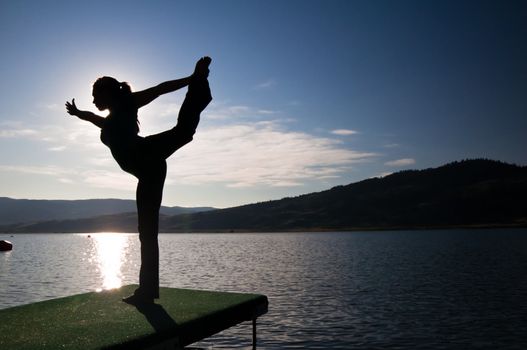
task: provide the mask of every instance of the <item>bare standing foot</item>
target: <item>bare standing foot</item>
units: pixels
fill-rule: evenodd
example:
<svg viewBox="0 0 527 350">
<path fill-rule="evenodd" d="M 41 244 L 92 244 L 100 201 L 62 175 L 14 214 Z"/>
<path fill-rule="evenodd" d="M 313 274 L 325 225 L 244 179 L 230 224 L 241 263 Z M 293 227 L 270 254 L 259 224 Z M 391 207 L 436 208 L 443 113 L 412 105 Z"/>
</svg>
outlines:
<svg viewBox="0 0 527 350">
<path fill-rule="evenodd" d="M 151 304 L 155 303 L 153 298 L 144 296 L 139 294 L 133 294 L 133 295 L 123 298 L 122 301 L 129 304 L 134 305 L 147 304 Z"/>
<path fill-rule="evenodd" d="M 123 302 L 134 305 L 143 304 L 152 304 L 154 301 L 154 297 L 147 295 L 139 288 L 134 291 L 134 294 L 131 295 L 122 299 Z"/>
</svg>

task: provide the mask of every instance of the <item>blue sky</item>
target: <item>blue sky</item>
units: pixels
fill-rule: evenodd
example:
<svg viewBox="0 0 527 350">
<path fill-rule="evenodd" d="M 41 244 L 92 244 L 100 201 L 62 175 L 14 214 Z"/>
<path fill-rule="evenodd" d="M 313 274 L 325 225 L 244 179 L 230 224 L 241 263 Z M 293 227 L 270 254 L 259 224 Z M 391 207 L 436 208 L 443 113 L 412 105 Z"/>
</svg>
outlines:
<svg viewBox="0 0 527 350">
<path fill-rule="evenodd" d="M 485 157 L 525 165 L 527 120 L 527 2 L 517 1 L 226 1 L 0 1 L 0 105 L 0 197 L 56 199 L 135 198 L 135 179 L 118 168 L 107 149 L 99 140 L 99 131 L 91 125 L 66 115 L 64 101 L 75 97 L 79 108 L 97 111 L 91 103 L 91 85 L 98 76 L 108 75 L 130 82 L 135 91 L 190 74 L 198 57 L 209 54 L 213 59 L 210 78 L 214 101 L 205 112 L 194 141 L 170 158 L 163 205 L 227 207 L 317 191 L 405 169 L 421 169 L 467 158 Z M 142 136 L 172 128 L 185 91 L 163 96 L 139 111 Z"/>
</svg>

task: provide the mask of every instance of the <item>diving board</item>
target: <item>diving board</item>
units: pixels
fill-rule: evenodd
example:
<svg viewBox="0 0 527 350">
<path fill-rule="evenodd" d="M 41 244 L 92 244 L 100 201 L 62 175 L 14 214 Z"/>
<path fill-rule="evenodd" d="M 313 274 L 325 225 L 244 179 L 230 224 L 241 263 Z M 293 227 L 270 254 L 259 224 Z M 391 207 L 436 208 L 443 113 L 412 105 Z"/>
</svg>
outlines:
<svg viewBox="0 0 527 350">
<path fill-rule="evenodd" d="M 137 285 L 128 285 L 117 289 L 100 292 L 93 292 L 19 306 L 0 310 L 0 349 L 20 350 L 29 349 L 179 349 L 245 321 L 253 321 L 253 349 L 256 345 L 256 319 L 267 312 L 268 301 L 265 295 L 168 288 L 160 288 L 160 298 L 155 303 L 136 307 L 122 302 L 122 298 L 133 293 Z"/>
</svg>

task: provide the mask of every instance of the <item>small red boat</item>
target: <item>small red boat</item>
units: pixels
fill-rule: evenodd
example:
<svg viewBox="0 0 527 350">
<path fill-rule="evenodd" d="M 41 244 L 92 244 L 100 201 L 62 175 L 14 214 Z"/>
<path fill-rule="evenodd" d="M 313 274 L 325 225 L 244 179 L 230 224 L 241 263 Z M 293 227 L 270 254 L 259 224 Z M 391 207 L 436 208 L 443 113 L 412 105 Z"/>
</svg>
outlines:
<svg viewBox="0 0 527 350">
<path fill-rule="evenodd" d="M 12 250 L 13 246 L 11 242 L 6 240 L 0 240 L 0 251 L 8 251 Z"/>
</svg>

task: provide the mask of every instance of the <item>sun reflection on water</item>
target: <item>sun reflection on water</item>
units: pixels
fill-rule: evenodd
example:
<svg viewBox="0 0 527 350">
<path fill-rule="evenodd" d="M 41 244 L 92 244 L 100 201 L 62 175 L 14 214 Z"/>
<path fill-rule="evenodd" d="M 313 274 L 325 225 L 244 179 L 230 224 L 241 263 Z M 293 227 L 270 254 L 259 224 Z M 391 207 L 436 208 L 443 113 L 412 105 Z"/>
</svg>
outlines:
<svg viewBox="0 0 527 350">
<path fill-rule="evenodd" d="M 126 256 L 125 252 L 128 245 L 129 235 L 110 233 L 103 233 L 91 235 L 95 248 L 95 258 L 102 280 L 102 286 L 95 290 L 99 291 L 121 287 L 123 275 L 121 270 L 122 266 L 126 261 Z"/>
</svg>

